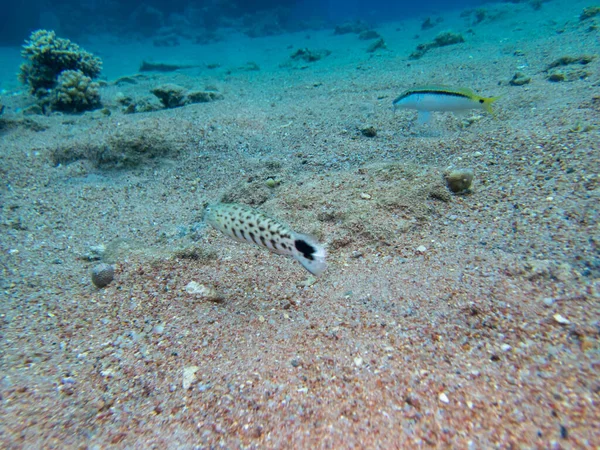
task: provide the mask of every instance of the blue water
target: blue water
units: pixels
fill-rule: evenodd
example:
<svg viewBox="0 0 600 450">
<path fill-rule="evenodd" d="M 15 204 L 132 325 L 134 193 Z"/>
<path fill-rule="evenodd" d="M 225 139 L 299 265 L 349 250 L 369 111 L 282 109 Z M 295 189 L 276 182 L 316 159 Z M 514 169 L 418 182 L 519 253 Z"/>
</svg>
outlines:
<svg viewBox="0 0 600 450">
<path fill-rule="evenodd" d="M 228 2 L 216 1 L 151 0 L 145 2 L 129 1 L 113 2 L 106 0 L 67 1 L 53 2 L 38 0 L 30 0 L 22 2 L 3 2 L 0 32 L 0 45 L 20 44 L 31 31 L 41 28 L 53 29 L 65 37 L 75 38 L 96 33 L 122 35 L 142 34 L 151 35 L 159 31 L 161 27 L 183 24 L 195 29 L 214 29 L 224 25 L 229 25 L 245 17 L 244 22 L 255 21 L 270 14 L 281 31 L 290 31 L 309 26 L 322 26 L 334 24 L 346 20 L 364 20 L 377 22 L 402 19 L 413 16 L 442 12 L 449 9 L 461 9 L 482 4 L 483 0 L 468 0 L 452 1 L 436 0 L 425 2 L 382 0 L 310 0 L 280 1 L 264 0 Z"/>
</svg>

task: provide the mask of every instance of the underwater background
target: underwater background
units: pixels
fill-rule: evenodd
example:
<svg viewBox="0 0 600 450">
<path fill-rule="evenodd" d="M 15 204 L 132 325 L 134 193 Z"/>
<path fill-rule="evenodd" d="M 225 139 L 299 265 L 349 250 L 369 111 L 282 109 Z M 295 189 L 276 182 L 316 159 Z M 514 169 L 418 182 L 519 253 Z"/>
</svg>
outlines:
<svg viewBox="0 0 600 450">
<path fill-rule="evenodd" d="M 597 448 L 600 444 L 600 4 L 590 0 L 519 0 L 494 2 L 282 1 L 133 2 L 92 0 L 76 2 L 4 2 L 0 30 L 0 449 L 103 448 L 217 448 Z"/>
</svg>

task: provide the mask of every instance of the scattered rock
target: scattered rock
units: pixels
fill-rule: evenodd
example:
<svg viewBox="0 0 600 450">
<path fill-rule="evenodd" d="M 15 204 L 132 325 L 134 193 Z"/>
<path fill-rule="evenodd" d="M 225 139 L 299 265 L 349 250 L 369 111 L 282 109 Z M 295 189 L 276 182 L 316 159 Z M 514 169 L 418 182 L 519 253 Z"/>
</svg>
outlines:
<svg viewBox="0 0 600 450">
<path fill-rule="evenodd" d="M 449 399 L 446 394 L 442 392 L 443 393 L 440 393 L 438 397 L 440 401 L 447 404 L 449 403 Z"/>
<path fill-rule="evenodd" d="M 362 40 L 369 40 L 381 38 L 380 34 L 377 31 L 373 30 L 365 30 L 359 34 L 359 39 Z"/>
<path fill-rule="evenodd" d="M 557 59 L 548 65 L 547 71 L 553 68 L 558 67 L 576 64 L 586 65 L 593 61 L 596 57 L 595 55 L 582 55 L 578 56 L 564 56 Z"/>
<path fill-rule="evenodd" d="M 196 374 L 200 368 L 197 366 L 188 366 L 183 369 L 182 386 L 184 390 L 188 390 L 191 386 L 196 380 Z"/>
<path fill-rule="evenodd" d="M 427 248 L 423 245 L 421 245 L 416 248 L 416 252 L 419 254 L 424 254 L 427 250 Z"/>
<path fill-rule="evenodd" d="M 183 106 L 186 104 L 186 100 L 185 89 L 181 86 L 174 84 L 164 84 L 152 89 L 152 93 L 161 101 L 166 108 L 173 108 Z"/>
<path fill-rule="evenodd" d="M 369 53 L 372 53 L 380 49 L 385 49 L 387 48 L 383 38 L 379 38 L 378 40 L 374 42 L 368 47 L 366 51 Z"/>
<path fill-rule="evenodd" d="M 558 313 L 553 315 L 554 320 L 558 323 L 562 325 L 566 325 L 571 323 L 570 321 Z"/>
<path fill-rule="evenodd" d="M 441 47 L 465 42 L 465 40 L 461 34 L 450 31 L 446 31 L 441 33 L 437 35 L 433 42 L 419 44 L 416 49 L 409 57 L 411 59 L 418 59 L 422 57 L 428 51 L 433 48 Z"/>
<path fill-rule="evenodd" d="M 421 26 L 421 30 L 426 30 L 430 29 L 443 22 L 443 18 L 439 17 L 435 19 L 435 21 L 432 20 L 431 17 L 427 17 L 422 23 Z"/>
<path fill-rule="evenodd" d="M 204 103 L 222 99 L 223 95 L 218 92 L 210 90 L 199 90 L 187 92 L 186 89 L 181 86 L 174 84 L 165 84 L 152 89 L 152 93 L 159 98 L 163 105 L 167 108 L 174 108 L 184 106 L 191 103 Z"/>
<path fill-rule="evenodd" d="M 199 66 L 193 65 L 189 65 L 169 63 L 151 62 L 147 61 L 143 61 L 139 69 L 140 72 L 152 71 L 159 72 L 171 72 L 183 69 L 193 68 Z"/>
<path fill-rule="evenodd" d="M 551 297 L 547 297 L 542 300 L 545 306 L 548 307 L 552 306 L 554 304 L 555 300 L 555 299 Z"/>
<path fill-rule="evenodd" d="M 260 71 L 260 67 L 257 63 L 253 61 L 249 61 L 244 64 L 244 65 L 239 67 L 238 70 L 250 72 L 255 71 Z"/>
<path fill-rule="evenodd" d="M 450 171 L 444 174 L 444 176 L 448 189 L 455 194 L 467 192 L 470 188 L 474 177 L 474 172 L 470 169 L 458 169 Z"/>
<path fill-rule="evenodd" d="M 310 50 L 307 48 L 302 48 L 304 49 L 299 49 L 291 55 L 291 59 L 296 60 L 302 60 L 308 62 L 315 62 L 331 54 L 331 51 L 325 49 L 321 50 Z"/>
<path fill-rule="evenodd" d="M 368 31 L 371 27 L 363 21 L 355 21 L 353 22 L 348 22 L 341 25 L 335 27 L 334 34 L 337 35 L 349 34 L 352 33 L 359 34 L 365 31 Z"/>
<path fill-rule="evenodd" d="M 361 130 L 362 135 L 363 135 L 366 137 L 372 138 L 377 136 L 377 132 L 375 128 L 371 126 Z"/>
<path fill-rule="evenodd" d="M 91 272 L 91 279 L 94 285 L 99 288 L 103 288 L 112 282 L 114 278 L 114 268 L 111 264 L 102 263 L 94 267 Z"/>
<path fill-rule="evenodd" d="M 211 301 L 218 303 L 222 302 L 224 300 L 222 296 L 217 292 L 215 288 L 198 283 L 194 281 L 189 282 L 185 288 L 186 292 L 195 296 L 198 298 Z"/>
<path fill-rule="evenodd" d="M 186 96 L 188 103 L 202 103 L 211 102 L 217 100 L 223 99 L 223 95 L 221 93 L 213 91 L 189 91 Z"/>
<path fill-rule="evenodd" d="M 579 20 L 582 21 L 592 18 L 598 15 L 600 15 L 600 6 L 591 6 L 584 8 L 584 9 L 580 15 Z"/>
<path fill-rule="evenodd" d="M 531 82 L 531 78 L 527 76 L 521 72 L 516 72 L 512 78 L 509 83 L 514 86 L 521 86 L 527 84 Z"/>
</svg>

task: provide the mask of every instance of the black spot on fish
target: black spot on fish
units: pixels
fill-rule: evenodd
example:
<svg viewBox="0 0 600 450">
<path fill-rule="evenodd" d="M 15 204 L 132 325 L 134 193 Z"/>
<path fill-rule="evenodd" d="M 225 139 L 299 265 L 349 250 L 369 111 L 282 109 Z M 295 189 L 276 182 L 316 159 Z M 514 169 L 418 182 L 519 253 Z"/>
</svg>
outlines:
<svg viewBox="0 0 600 450">
<path fill-rule="evenodd" d="M 316 251 L 316 249 L 305 241 L 298 239 L 294 241 L 295 248 L 302 253 L 304 257 L 312 261 L 314 259 L 313 255 Z"/>
<path fill-rule="evenodd" d="M 254 223 L 250 222 L 248 224 L 249 227 L 254 227 L 255 226 Z"/>
<path fill-rule="evenodd" d="M 273 248 L 276 249 L 277 249 L 277 245 L 274 239 L 271 239 L 270 242 Z"/>
<path fill-rule="evenodd" d="M 243 229 L 240 229 L 240 233 L 243 238 L 246 239 L 246 237 Z"/>
<path fill-rule="evenodd" d="M 285 239 L 289 239 L 292 237 L 288 234 L 282 234 L 281 237 Z"/>
<path fill-rule="evenodd" d="M 264 232 L 265 230 L 266 229 L 262 226 L 259 226 L 259 231 Z"/>
<path fill-rule="evenodd" d="M 257 244 L 259 243 L 256 241 L 254 233 L 250 232 L 249 231 L 249 235 L 253 242 Z"/>
<path fill-rule="evenodd" d="M 261 235 L 260 238 L 261 242 L 263 246 L 267 247 L 265 239 L 265 237 Z"/>
</svg>

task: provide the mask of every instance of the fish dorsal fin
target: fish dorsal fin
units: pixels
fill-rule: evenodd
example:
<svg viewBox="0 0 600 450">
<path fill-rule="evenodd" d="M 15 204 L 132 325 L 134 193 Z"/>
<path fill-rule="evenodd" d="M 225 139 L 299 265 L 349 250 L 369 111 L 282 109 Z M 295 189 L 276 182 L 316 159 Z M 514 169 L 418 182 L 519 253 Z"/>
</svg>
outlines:
<svg viewBox="0 0 600 450">
<path fill-rule="evenodd" d="M 411 93 L 426 92 L 433 93 L 459 95 L 470 98 L 478 97 L 476 93 L 470 88 L 456 87 L 444 85 L 425 85 L 421 86 L 416 86 L 407 90 L 407 92 Z"/>
</svg>

